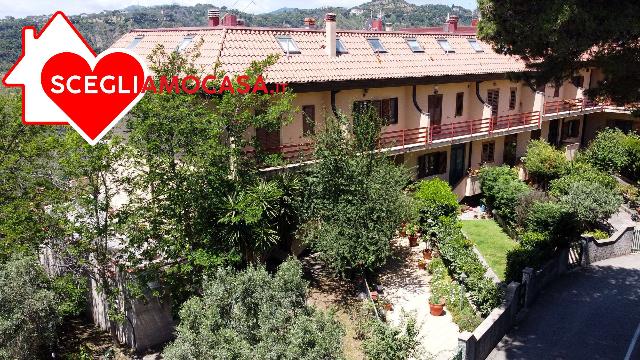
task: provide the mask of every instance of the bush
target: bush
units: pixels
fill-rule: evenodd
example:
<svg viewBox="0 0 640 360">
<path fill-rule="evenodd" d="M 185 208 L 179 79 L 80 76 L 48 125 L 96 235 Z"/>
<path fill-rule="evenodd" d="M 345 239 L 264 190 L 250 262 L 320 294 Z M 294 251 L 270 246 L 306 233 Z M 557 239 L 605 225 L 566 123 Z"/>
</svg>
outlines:
<svg viewBox="0 0 640 360">
<path fill-rule="evenodd" d="M 629 154 L 625 144 L 626 135 L 618 129 L 607 128 L 599 132 L 596 137 L 589 145 L 584 154 L 588 162 L 603 171 L 610 172 L 618 172 L 629 164 Z"/>
<path fill-rule="evenodd" d="M 596 168 L 588 163 L 580 162 L 574 162 L 570 167 L 566 175 L 551 182 L 550 190 L 550 194 L 556 197 L 566 194 L 569 186 L 573 183 L 579 181 L 588 181 L 597 183 L 608 189 L 612 190 L 618 188 L 618 183 L 616 179 L 609 174 Z"/>
<path fill-rule="evenodd" d="M 508 179 L 514 181 L 518 180 L 518 175 L 515 170 L 506 165 L 496 167 L 484 166 L 479 170 L 480 189 L 489 205 L 495 202 L 495 196 L 497 192 L 496 187 L 499 179 Z"/>
<path fill-rule="evenodd" d="M 565 205 L 554 201 L 540 201 L 532 204 L 525 220 L 525 229 L 531 232 L 544 233 L 558 244 L 563 240 L 573 237 L 577 232 L 577 225 L 572 213 Z"/>
<path fill-rule="evenodd" d="M 617 189 L 610 189 L 598 183 L 584 180 L 581 180 L 570 183 L 567 187 L 564 193 L 560 194 L 559 201 L 569 209 L 579 224 L 580 232 L 599 221 L 607 219 L 618 210 L 623 201 L 622 196 L 618 193 Z"/>
<path fill-rule="evenodd" d="M 507 282 L 515 281 L 522 282 L 522 272 L 526 267 L 530 267 L 536 269 L 540 268 L 554 253 L 554 248 L 546 234 L 535 232 L 527 232 L 522 235 L 518 246 L 507 253 L 507 264 L 505 272 L 505 278 Z"/>
<path fill-rule="evenodd" d="M 20 258 L 12 257 L 7 263 L 0 263 L 0 359 L 33 359 L 44 358 L 55 342 L 55 328 L 61 319 L 58 313 L 56 295 L 52 289 L 50 282 L 44 271 L 35 258 L 27 257 Z"/>
<path fill-rule="evenodd" d="M 367 359 L 374 360 L 406 360 L 414 357 L 419 343 L 417 342 L 418 331 L 416 327 L 416 320 L 413 318 L 406 318 L 403 327 L 395 327 L 377 320 L 370 320 L 367 327 L 368 331 L 363 342 L 363 349 Z"/>
<path fill-rule="evenodd" d="M 529 143 L 524 161 L 525 167 L 528 173 L 533 180 L 544 188 L 546 188 L 551 180 L 556 179 L 564 174 L 569 163 L 563 151 L 558 150 L 546 142 L 539 140 L 534 140 Z"/>
<path fill-rule="evenodd" d="M 626 150 L 628 159 L 627 165 L 621 169 L 621 173 L 631 179 L 636 181 L 640 180 L 640 137 L 637 133 L 632 133 L 627 135 L 623 142 L 623 145 Z"/>
<path fill-rule="evenodd" d="M 480 171 L 479 175 L 481 183 L 481 190 L 487 204 L 495 210 L 502 220 L 509 224 L 515 224 L 517 219 L 515 206 L 523 196 L 526 196 L 531 190 L 525 183 L 519 180 L 515 171 L 507 166 L 499 167 L 483 167 Z"/>
<path fill-rule="evenodd" d="M 263 268 L 250 268 L 240 272 L 229 269 L 220 269 L 203 284 L 203 296 L 190 298 L 181 308 L 176 340 L 168 346 L 163 353 L 164 358 L 169 359 L 342 359 L 342 338 L 345 332 L 330 313 L 326 314 L 306 305 L 306 283 L 302 278 L 302 269 L 299 262 L 290 260 L 281 265 L 275 275 L 271 275 Z"/>
<path fill-rule="evenodd" d="M 417 185 L 417 189 L 414 195 L 420 215 L 420 223 L 423 228 L 427 228 L 441 217 L 456 217 L 459 211 L 459 205 L 456 197 L 448 183 L 438 178 L 434 179 L 422 181 Z"/>
</svg>

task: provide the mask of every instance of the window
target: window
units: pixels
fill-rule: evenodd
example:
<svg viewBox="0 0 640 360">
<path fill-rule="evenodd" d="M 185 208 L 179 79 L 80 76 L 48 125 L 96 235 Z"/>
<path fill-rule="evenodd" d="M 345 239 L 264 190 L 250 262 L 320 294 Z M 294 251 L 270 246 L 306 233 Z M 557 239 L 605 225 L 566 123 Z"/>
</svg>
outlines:
<svg viewBox="0 0 640 360">
<path fill-rule="evenodd" d="M 380 118 L 384 120 L 388 124 L 398 124 L 398 98 L 389 98 L 389 99 L 358 101 L 354 102 L 353 107 L 353 112 L 357 114 L 361 114 L 365 110 L 366 106 L 370 106 L 374 108 Z"/>
<path fill-rule="evenodd" d="M 448 40 L 444 39 L 438 39 L 437 41 L 440 46 L 445 52 L 446 53 L 455 53 L 455 51 L 451 45 L 449 44 Z"/>
<path fill-rule="evenodd" d="M 497 116 L 498 114 L 499 102 L 499 89 L 489 89 L 487 92 L 487 104 L 491 106 L 492 112 L 492 116 Z"/>
<path fill-rule="evenodd" d="M 531 131 L 531 140 L 539 140 L 541 137 L 541 131 L 542 130 L 539 129 Z"/>
<path fill-rule="evenodd" d="M 556 85 L 555 83 L 554 89 L 554 93 L 553 97 L 559 97 L 560 95 L 560 90 L 561 84 L 557 83 Z"/>
<path fill-rule="evenodd" d="M 428 110 L 430 122 L 431 125 L 441 125 L 442 113 L 443 94 L 435 94 L 433 95 L 428 95 Z"/>
<path fill-rule="evenodd" d="M 141 35 L 138 35 L 134 37 L 134 38 L 131 42 L 126 48 L 128 49 L 132 49 L 136 47 L 140 42 L 143 38 L 145 36 Z"/>
<path fill-rule="evenodd" d="M 418 178 L 420 178 L 442 174 L 446 173 L 447 169 L 447 152 L 435 152 L 418 157 Z"/>
<path fill-rule="evenodd" d="M 298 54 L 301 52 L 300 51 L 297 46 L 293 39 L 289 36 L 277 36 L 276 38 L 279 44 L 283 50 L 285 54 Z"/>
<path fill-rule="evenodd" d="M 381 39 L 375 38 L 369 38 L 367 40 L 374 51 L 376 53 L 385 53 L 387 52 L 380 40 Z"/>
<path fill-rule="evenodd" d="M 583 88 L 584 84 L 584 76 L 573 76 L 572 79 L 572 84 L 577 88 Z"/>
<path fill-rule="evenodd" d="M 416 38 L 407 38 L 406 41 L 412 52 L 417 53 L 424 52 L 424 50 L 419 43 Z"/>
<path fill-rule="evenodd" d="M 348 53 L 347 49 L 341 40 L 342 39 L 337 38 L 336 41 L 336 53 L 341 54 Z"/>
<path fill-rule="evenodd" d="M 570 138 L 577 138 L 579 135 L 579 128 L 580 124 L 578 119 L 574 120 L 564 121 L 562 125 L 562 140 L 564 140 Z"/>
<path fill-rule="evenodd" d="M 455 116 L 461 116 L 463 115 L 464 101 L 464 93 L 462 92 L 458 92 L 456 95 L 456 101 Z"/>
<path fill-rule="evenodd" d="M 482 144 L 482 148 L 481 161 L 484 163 L 490 163 L 494 162 L 495 142 L 493 141 L 491 142 L 486 142 Z"/>
<path fill-rule="evenodd" d="M 177 46 L 176 51 L 177 52 L 181 52 L 185 50 L 191 43 L 193 40 L 195 36 L 196 35 L 188 35 L 184 37 L 181 43 Z"/>
<path fill-rule="evenodd" d="M 510 90 L 509 109 L 509 110 L 513 110 L 516 108 L 517 98 L 517 88 L 513 87 L 511 87 Z"/>
<path fill-rule="evenodd" d="M 468 41 L 471 47 L 477 52 L 484 52 L 484 51 L 477 39 L 473 38 L 469 38 Z"/>
<path fill-rule="evenodd" d="M 306 105 L 302 107 L 303 132 L 303 136 L 307 136 L 315 134 L 315 105 Z"/>
</svg>

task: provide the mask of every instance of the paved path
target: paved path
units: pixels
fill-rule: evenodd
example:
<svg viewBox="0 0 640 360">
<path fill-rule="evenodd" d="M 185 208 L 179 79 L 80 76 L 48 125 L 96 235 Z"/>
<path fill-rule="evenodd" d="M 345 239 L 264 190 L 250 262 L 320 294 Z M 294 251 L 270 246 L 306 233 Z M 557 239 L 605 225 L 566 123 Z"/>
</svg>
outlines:
<svg viewBox="0 0 640 360">
<path fill-rule="evenodd" d="M 640 359 L 640 339 L 633 341 L 635 335 L 640 338 L 640 253 L 607 260 L 593 264 L 590 268 L 580 270 L 566 275 L 556 281 L 541 294 L 521 324 L 504 337 L 488 358 L 492 360 L 548 359 L 559 360 L 613 359 L 618 360 Z"/>
</svg>

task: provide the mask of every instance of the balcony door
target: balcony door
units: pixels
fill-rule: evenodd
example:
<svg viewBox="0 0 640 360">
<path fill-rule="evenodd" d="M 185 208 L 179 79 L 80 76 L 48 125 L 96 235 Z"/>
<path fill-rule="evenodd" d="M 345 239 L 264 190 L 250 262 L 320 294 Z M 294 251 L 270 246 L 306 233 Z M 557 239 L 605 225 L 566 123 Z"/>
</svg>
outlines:
<svg viewBox="0 0 640 360">
<path fill-rule="evenodd" d="M 487 104 L 491 106 L 492 113 L 492 117 L 496 117 L 498 115 L 499 103 L 499 89 L 489 89 L 487 92 Z"/>
<path fill-rule="evenodd" d="M 465 167 L 465 144 L 458 144 L 451 147 L 450 169 L 449 178 L 449 183 L 453 186 L 457 185 L 460 180 L 464 177 Z"/>
<path fill-rule="evenodd" d="M 517 161 L 517 134 L 506 135 L 504 141 L 503 163 L 504 163 L 510 166 L 515 166 Z"/>
<path fill-rule="evenodd" d="M 442 111 L 443 95 L 441 94 L 428 95 L 428 111 L 430 118 L 430 126 L 436 125 L 440 125 L 442 118 Z"/>
</svg>

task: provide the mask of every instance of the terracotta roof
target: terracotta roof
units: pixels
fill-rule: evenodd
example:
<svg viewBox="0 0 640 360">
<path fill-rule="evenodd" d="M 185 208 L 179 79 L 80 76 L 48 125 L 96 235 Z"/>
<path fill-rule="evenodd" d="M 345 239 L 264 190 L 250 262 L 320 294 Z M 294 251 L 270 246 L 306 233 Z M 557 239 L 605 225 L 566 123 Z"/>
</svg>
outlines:
<svg viewBox="0 0 640 360">
<path fill-rule="evenodd" d="M 432 34 L 401 32 L 337 31 L 338 36 L 349 52 L 332 58 L 325 53 L 325 30 L 236 27 L 208 27 L 204 28 L 186 28 L 133 30 L 119 39 L 112 47 L 127 47 L 136 36 L 144 35 L 133 50 L 145 57 L 160 43 L 168 49 L 175 49 L 187 35 L 194 35 L 194 39 L 187 49 L 191 48 L 202 39 L 201 56 L 197 61 L 205 73 L 211 72 L 218 59 L 224 71 L 231 75 L 240 73 L 249 66 L 252 61 L 262 59 L 271 54 L 281 54 L 280 59 L 264 73 L 267 82 L 302 83 L 372 79 L 391 79 L 454 75 L 503 73 L 526 70 L 524 62 L 518 58 L 501 55 L 494 52 L 489 44 L 478 41 L 485 52 L 476 52 L 469 44 L 467 39 L 474 36 L 445 33 Z M 301 53 L 285 55 L 275 37 L 282 35 L 292 37 Z M 379 38 L 387 52 L 375 54 L 366 38 Z M 414 53 L 407 44 L 406 38 L 415 38 L 424 49 L 423 53 Z M 436 40 L 446 38 L 456 53 L 445 53 Z"/>
</svg>

